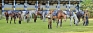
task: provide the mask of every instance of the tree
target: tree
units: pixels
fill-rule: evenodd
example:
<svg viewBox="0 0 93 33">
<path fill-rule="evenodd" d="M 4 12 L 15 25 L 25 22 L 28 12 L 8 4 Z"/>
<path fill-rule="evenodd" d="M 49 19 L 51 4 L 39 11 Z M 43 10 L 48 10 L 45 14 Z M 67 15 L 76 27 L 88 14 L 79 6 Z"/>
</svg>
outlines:
<svg viewBox="0 0 93 33">
<path fill-rule="evenodd" d="M 88 10 L 90 13 L 90 17 L 93 17 L 93 0 L 83 0 L 83 2 L 81 2 L 81 9 L 86 10 L 84 9 L 88 9 Z"/>
</svg>

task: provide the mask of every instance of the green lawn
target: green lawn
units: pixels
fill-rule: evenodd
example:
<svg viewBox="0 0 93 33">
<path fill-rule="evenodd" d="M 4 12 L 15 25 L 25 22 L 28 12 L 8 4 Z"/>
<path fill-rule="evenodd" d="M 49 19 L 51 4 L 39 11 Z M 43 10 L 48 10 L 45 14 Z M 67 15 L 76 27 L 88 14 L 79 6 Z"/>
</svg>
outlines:
<svg viewBox="0 0 93 33">
<path fill-rule="evenodd" d="M 93 21 L 91 19 L 89 22 L 89 26 L 83 26 L 82 24 L 82 20 L 79 24 L 79 26 L 75 26 L 73 23 L 73 26 L 70 26 L 69 18 L 66 22 L 63 22 L 63 24 L 62 28 L 58 27 L 57 29 L 56 27 L 56 23 L 51 24 L 53 25 L 52 28 L 53 29 L 48 29 L 47 26 L 48 22 L 47 24 L 47 20 L 46 22 L 41 22 L 43 21 L 39 19 L 38 18 L 37 23 L 34 23 L 32 19 L 32 21 L 28 23 L 24 22 L 23 21 L 21 25 L 20 23 L 19 25 L 17 20 L 16 22 L 17 24 L 14 24 L 12 21 L 12 24 L 6 23 L 5 19 L 1 19 L 3 20 L 0 20 L 0 33 L 73 33 L 78 32 L 76 33 L 80 32 L 78 33 L 82 32 L 83 33 L 85 32 L 88 33 L 92 33 L 93 29 Z"/>
</svg>

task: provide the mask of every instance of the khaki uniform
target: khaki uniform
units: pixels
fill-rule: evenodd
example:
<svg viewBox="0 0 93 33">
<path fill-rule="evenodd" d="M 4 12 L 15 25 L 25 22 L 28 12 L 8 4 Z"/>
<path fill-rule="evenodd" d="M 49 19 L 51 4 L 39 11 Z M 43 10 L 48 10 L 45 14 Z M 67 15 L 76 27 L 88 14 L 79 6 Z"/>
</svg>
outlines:
<svg viewBox="0 0 93 33">
<path fill-rule="evenodd" d="M 49 13 L 47 16 L 48 20 L 48 29 L 52 29 L 52 14 Z"/>
</svg>

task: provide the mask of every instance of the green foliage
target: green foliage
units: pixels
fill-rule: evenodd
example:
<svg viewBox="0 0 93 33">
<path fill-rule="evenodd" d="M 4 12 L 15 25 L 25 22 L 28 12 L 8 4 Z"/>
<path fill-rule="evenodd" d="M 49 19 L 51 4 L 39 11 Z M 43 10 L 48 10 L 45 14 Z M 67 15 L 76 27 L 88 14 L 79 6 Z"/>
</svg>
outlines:
<svg viewBox="0 0 93 33">
<path fill-rule="evenodd" d="M 93 17 L 93 0 L 83 0 L 83 2 L 81 4 L 81 9 L 86 10 L 84 9 L 88 9 L 90 13 L 90 17 Z"/>
</svg>

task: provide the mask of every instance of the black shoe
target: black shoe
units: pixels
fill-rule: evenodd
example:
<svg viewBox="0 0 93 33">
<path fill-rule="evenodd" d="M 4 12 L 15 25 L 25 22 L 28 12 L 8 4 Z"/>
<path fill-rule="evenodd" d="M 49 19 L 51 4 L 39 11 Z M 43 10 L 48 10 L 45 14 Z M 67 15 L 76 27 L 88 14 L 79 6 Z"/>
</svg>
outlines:
<svg viewBox="0 0 93 33">
<path fill-rule="evenodd" d="M 48 24 L 48 29 L 50 29 L 49 26 Z"/>
</svg>

